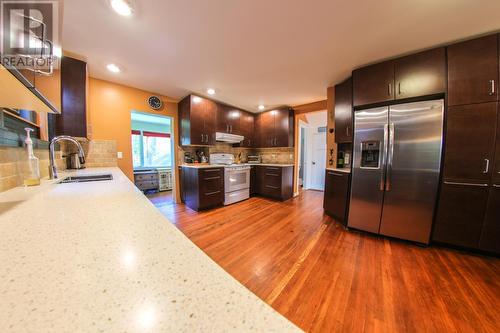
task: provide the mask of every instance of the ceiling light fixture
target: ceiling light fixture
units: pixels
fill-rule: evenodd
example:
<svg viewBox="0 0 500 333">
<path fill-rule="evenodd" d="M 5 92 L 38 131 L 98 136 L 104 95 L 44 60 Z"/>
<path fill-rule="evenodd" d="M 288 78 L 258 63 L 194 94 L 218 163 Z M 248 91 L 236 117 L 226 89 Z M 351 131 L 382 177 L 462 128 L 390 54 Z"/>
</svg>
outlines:
<svg viewBox="0 0 500 333">
<path fill-rule="evenodd" d="M 119 73 L 121 70 L 117 65 L 113 64 L 109 64 L 106 66 L 109 71 L 115 73 Z"/>
<path fill-rule="evenodd" d="M 262 111 L 265 109 L 265 106 L 263 105 L 259 105 L 258 108 L 261 112 Z"/>
<path fill-rule="evenodd" d="M 132 6 L 131 5 L 129 1 L 125 0 L 111 0 L 110 4 L 114 11 L 120 15 L 125 16 L 131 16 L 133 12 Z"/>
<path fill-rule="evenodd" d="M 214 95 L 216 93 L 215 89 L 211 88 L 209 88 L 208 90 L 207 88 L 207 93 L 210 95 Z"/>
</svg>

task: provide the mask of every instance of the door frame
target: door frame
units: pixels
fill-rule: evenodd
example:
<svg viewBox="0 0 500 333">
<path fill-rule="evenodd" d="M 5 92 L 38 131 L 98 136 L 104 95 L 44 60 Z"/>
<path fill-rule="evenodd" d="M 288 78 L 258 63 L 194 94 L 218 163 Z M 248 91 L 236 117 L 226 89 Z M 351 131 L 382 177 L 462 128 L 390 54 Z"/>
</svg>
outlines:
<svg viewBox="0 0 500 333">
<path fill-rule="evenodd" d="M 300 160 L 302 149 L 304 149 L 304 159 L 303 164 L 304 168 L 303 173 L 303 188 L 306 189 L 306 178 L 307 172 L 306 174 L 307 166 L 307 142 L 309 126 L 307 123 L 300 119 L 298 121 L 298 161 L 296 178 L 297 190 L 299 187 L 299 182 L 300 174 L 299 170 L 300 166 Z M 304 148 L 301 144 L 302 140 L 302 129 L 304 129 Z M 300 193 L 297 191 L 293 196 L 296 196 Z"/>
</svg>

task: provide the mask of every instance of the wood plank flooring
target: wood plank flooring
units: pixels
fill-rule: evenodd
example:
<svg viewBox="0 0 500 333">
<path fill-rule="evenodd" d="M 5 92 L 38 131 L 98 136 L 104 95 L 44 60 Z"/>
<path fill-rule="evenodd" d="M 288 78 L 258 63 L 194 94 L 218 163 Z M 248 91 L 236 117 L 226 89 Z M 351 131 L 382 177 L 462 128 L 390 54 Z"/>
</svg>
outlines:
<svg viewBox="0 0 500 333">
<path fill-rule="evenodd" d="M 237 204 L 200 213 L 195 212 L 181 204 L 173 204 L 167 195 L 153 195 L 149 198 L 178 228 L 222 267 L 254 293 L 305 331 L 314 332 L 500 332 L 500 259 L 471 254 L 438 247 L 423 248 L 408 243 L 345 230 L 342 226 L 323 213 L 322 204 L 323 192 L 304 191 L 300 196 L 283 203 L 261 198 L 253 198 Z"/>
</svg>

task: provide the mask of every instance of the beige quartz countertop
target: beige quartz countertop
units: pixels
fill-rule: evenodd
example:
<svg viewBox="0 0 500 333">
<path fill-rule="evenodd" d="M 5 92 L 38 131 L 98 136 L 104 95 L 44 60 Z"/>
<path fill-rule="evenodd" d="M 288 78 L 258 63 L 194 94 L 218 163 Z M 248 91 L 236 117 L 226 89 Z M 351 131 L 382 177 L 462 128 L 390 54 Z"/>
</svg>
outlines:
<svg viewBox="0 0 500 333">
<path fill-rule="evenodd" d="M 57 184 L 52 181 L 44 181 L 41 186 L 29 188 L 16 188 L 0 194 L 0 332 L 273 332 L 295 332 L 300 330 L 248 290 L 215 263 L 164 217 L 118 168 L 84 169 L 77 174 L 92 174 L 113 173 L 113 181 Z"/>
<path fill-rule="evenodd" d="M 329 167 L 325 169 L 327 170 L 346 173 L 351 173 L 351 169 L 349 168 L 339 168 L 333 167 Z"/>
</svg>

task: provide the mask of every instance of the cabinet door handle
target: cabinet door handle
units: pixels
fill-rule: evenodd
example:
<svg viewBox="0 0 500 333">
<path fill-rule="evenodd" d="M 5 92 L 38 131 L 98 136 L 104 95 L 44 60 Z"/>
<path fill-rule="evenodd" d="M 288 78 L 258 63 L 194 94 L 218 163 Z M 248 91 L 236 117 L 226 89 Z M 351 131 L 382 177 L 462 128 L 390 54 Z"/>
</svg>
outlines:
<svg viewBox="0 0 500 333">
<path fill-rule="evenodd" d="M 489 171 L 489 166 L 490 162 L 489 159 L 484 159 L 485 163 L 485 168 L 483 172 L 483 174 L 487 174 Z"/>
<path fill-rule="evenodd" d="M 401 95 L 401 82 L 398 82 L 398 95 Z"/>
<path fill-rule="evenodd" d="M 388 85 L 388 95 L 391 96 L 392 94 L 392 85 L 390 82 Z"/>
<path fill-rule="evenodd" d="M 212 192 L 208 192 L 204 194 L 206 195 L 209 196 L 207 195 L 212 195 L 217 194 L 222 192 L 220 191 L 216 191 Z"/>
<path fill-rule="evenodd" d="M 496 91 L 495 91 L 496 89 L 495 84 L 495 80 L 489 80 L 490 86 L 490 90 L 489 95 L 494 95 Z"/>
<path fill-rule="evenodd" d="M 349 134 L 349 126 L 346 126 L 346 135 L 348 138 Z"/>
<path fill-rule="evenodd" d="M 204 136 L 205 135 L 201 134 L 201 141 L 203 144 L 204 140 Z"/>
<path fill-rule="evenodd" d="M 339 177 L 343 177 L 343 175 L 341 174 L 336 173 L 332 172 L 328 172 L 329 175 L 331 175 Z"/>
</svg>

